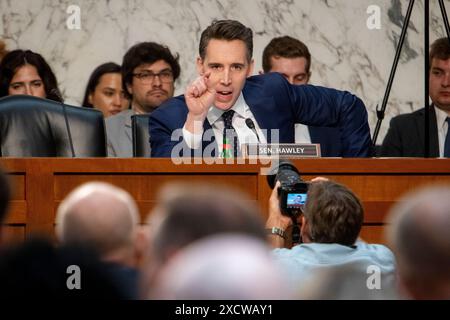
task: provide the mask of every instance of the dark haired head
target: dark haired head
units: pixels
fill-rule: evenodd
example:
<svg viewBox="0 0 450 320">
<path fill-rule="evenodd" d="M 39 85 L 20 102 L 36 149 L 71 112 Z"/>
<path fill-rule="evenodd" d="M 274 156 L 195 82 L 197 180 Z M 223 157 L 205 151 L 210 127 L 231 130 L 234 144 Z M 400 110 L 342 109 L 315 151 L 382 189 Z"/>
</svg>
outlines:
<svg viewBox="0 0 450 320">
<path fill-rule="evenodd" d="M 306 59 L 305 71 L 309 74 L 310 67 L 311 61 L 311 55 L 307 47 L 304 43 L 297 39 L 287 36 L 273 38 L 265 48 L 263 52 L 263 59 L 262 63 L 264 72 L 267 73 L 271 71 L 272 67 L 271 59 L 272 57 L 293 58 L 300 58 L 302 57 Z"/>
<path fill-rule="evenodd" d="M 348 188 L 332 181 L 311 182 L 308 192 L 308 199 L 305 204 L 304 217 L 308 222 L 310 229 L 306 231 L 311 241 L 318 243 L 337 243 L 343 245 L 351 246 L 356 241 L 362 226 L 364 216 L 362 204 L 355 194 Z"/>
<path fill-rule="evenodd" d="M 430 50 L 429 57 L 429 62 L 431 67 L 432 60 L 434 59 L 434 58 L 442 60 L 446 60 L 450 58 L 450 42 L 449 38 L 445 37 L 438 39 L 432 43 Z"/>
<path fill-rule="evenodd" d="M 55 101 L 62 102 L 60 98 L 60 93 L 57 85 L 57 81 L 55 76 L 49 65 L 41 55 L 30 50 L 13 50 L 4 56 L 0 64 L 0 97 L 9 96 L 9 86 L 15 74 L 19 68 L 28 65 L 34 66 L 43 82 L 46 95 L 46 98 Z"/>
<path fill-rule="evenodd" d="M 263 241 L 267 239 L 259 210 L 249 203 L 246 197 L 227 187 L 223 186 L 203 184 L 192 184 L 186 185 L 181 183 L 167 185 L 160 195 L 161 200 L 159 210 L 160 223 L 152 241 L 152 245 L 155 251 L 154 258 L 163 261 L 172 253 L 201 238 L 221 233 L 237 233 L 255 237 Z M 149 218 L 158 220 L 158 215 Z"/>
<path fill-rule="evenodd" d="M 124 56 L 122 64 L 122 75 L 123 89 L 126 96 L 130 99 L 132 98 L 131 94 L 128 92 L 127 85 L 131 85 L 135 68 L 143 64 L 152 64 L 160 60 L 162 60 L 169 64 L 172 70 L 174 81 L 180 76 L 180 66 L 178 61 L 179 57 L 178 54 L 173 55 L 168 47 L 152 42 L 143 42 L 135 45 L 128 50 Z"/>
<path fill-rule="evenodd" d="M 233 40 L 239 40 L 243 41 L 246 45 L 247 49 L 247 59 L 249 63 L 252 59 L 253 49 L 253 37 L 252 30 L 248 28 L 241 23 L 237 21 L 233 20 L 216 20 L 202 32 L 199 47 L 199 53 L 200 57 L 204 60 L 206 55 L 206 49 L 210 40 L 212 39 L 232 41 Z"/>
<path fill-rule="evenodd" d="M 89 79 L 85 92 L 83 101 L 82 106 L 86 107 L 93 108 L 93 105 L 89 101 L 89 95 L 94 93 L 95 89 L 99 83 L 100 79 L 104 74 L 113 73 L 121 73 L 121 67 L 117 64 L 112 62 L 108 62 L 100 65 L 93 71 Z"/>
</svg>

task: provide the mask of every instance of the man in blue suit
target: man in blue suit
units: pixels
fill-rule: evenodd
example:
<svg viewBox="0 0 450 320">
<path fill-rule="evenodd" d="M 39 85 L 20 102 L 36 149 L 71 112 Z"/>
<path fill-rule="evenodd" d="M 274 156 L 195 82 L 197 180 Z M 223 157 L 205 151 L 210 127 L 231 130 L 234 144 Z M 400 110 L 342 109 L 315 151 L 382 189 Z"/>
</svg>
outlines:
<svg viewBox="0 0 450 320">
<path fill-rule="evenodd" d="M 187 87 L 184 95 L 168 100 L 158 109 L 151 114 L 149 121 L 152 153 L 152 157 L 209 156 L 222 156 L 230 143 L 228 139 L 230 133 L 238 138 L 239 144 L 260 142 L 277 143 L 294 143 L 294 127 L 296 123 L 319 126 L 334 126 L 340 128 L 343 157 L 363 157 L 371 155 L 371 142 L 366 109 L 361 100 L 350 93 L 321 87 L 291 85 L 281 74 L 275 73 L 247 78 L 252 74 L 253 68 L 252 52 L 253 48 L 252 31 L 237 21 L 229 20 L 214 21 L 201 35 L 199 50 L 200 56 L 197 60 L 197 69 L 200 76 Z"/>
<path fill-rule="evenodd" d="M 264 73 L 275 72 L 279 72 L 287 79 L 290 84 L 299 85 L 304 85 L 308 84 L 311 76 L 311 55 L 307 46 L 300 40 L 287 36 L 273 38 L 265 48 L 263 52 L 262 63 Z M 333 127 L 324 127 L 308 126 L 301 124 L 295 124 L 295 143 L 319 143 L 322 157 L 340 157 L 343 153 L 339 128 Z"/>
</svg>

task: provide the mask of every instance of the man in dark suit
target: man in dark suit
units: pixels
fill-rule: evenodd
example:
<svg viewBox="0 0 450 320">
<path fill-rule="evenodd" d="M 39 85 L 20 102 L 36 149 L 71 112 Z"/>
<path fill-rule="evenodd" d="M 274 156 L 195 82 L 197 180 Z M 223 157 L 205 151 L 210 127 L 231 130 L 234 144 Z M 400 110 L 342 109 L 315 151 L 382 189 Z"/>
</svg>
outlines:
<svg viewBox="0 0 450 320">
<path fill-rule="evenodd" d="M 433 103 L 430 105 L 429 130 L 429 135 L 430 157 L 450 157 L 450 133 L 448 129 L 449 125 L 450 107 L 450 44 L 448 38 L 440 38 L 431 45 L 430 55 L 429 92 L 430 97 Z M 382 145 L 381 156 L 398 157 L 423 157 L 425 148 L 424 144 L 425 138 L 425 108 L 413 112 L 397 116 L 392 119 L 389 128 Z"/>
<path fill-rule="evenodd" d="M 347 92 L 312 86 L 293 86 L 283 77 L 277 73 L 251 77 L 253 66 L 252 54 L 253 48 L 252 31 L 237 21 L 223 20 L 213 22 L 201 35 L 199 50 L 200 56 L 197 60 L 197 69 L 200 76 L 186 88 L 184 97 L 177 97 L 166 102 L 158 109 L 151 114 L 149 121 L 152 153 L 153 157 L 203 156 L 224 156 L 233 140 L 228 138 L 237 136 L 239 144 L 256 142 L 283 143 L 294 143 L 294 127 L 296 123 L 320 126 L 336 126 L 340 128 L 342 140 L 343 155 L 348 157 L 369 156 L 371 141 L 365 106 L 359 98 Z"/>
<path fill-rule="evenodd" d="M 290 84 L 299 85 L 307 85 L 311 76 L 311 55 L 306 45 L 300 40 L 287 36 L 273 38 L 265 48 L 263 52 L 262 63 L 264 73 L 275 72 L 279 72 L 287 79 Z M 338 128 L 328 127 L 307 126 L 302 124 L 295 124 L 295 143 L 316 143 L 320 144 L 322 157 L 341 157 L 343 152 L 342 148 L 340 132 Z"/>
</svg>

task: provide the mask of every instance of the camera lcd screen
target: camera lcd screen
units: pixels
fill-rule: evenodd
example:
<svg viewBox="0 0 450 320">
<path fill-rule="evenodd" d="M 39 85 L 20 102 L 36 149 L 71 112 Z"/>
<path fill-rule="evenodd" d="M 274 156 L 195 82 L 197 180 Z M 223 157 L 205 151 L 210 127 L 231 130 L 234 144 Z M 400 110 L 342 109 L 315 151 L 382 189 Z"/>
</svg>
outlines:
<svg viewBox="0 0 450 320">
<path fill-rule="evenodd" d="M 307 197 L 307 193 L 291 193 L 287 194 L 287 208 L 302 208 L 304 205 L 306 201 Z"/>
</svg>

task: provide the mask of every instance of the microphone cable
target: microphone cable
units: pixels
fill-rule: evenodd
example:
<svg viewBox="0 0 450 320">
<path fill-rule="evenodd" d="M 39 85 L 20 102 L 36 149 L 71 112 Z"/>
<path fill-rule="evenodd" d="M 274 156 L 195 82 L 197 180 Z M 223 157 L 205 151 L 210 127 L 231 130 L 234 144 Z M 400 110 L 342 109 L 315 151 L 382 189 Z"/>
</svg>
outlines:
<svg viewBox="0 0 450 320">
<path fill-rule="evenodd" d="M 66 105 L 64 104 L 62 96 L 57 88 L 53 88 L 50 93 L 54 95 L 60 100 L 59 102 L 62 106 L 63 110 L 63 114 L 65 121 L 66 128 L 68 135 L 69 144 L 71 149 L 72 157 L 75 158 L 75 154 L 72 137 L 69 123 L 66 109 Z"/>
</svg>

